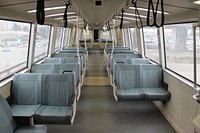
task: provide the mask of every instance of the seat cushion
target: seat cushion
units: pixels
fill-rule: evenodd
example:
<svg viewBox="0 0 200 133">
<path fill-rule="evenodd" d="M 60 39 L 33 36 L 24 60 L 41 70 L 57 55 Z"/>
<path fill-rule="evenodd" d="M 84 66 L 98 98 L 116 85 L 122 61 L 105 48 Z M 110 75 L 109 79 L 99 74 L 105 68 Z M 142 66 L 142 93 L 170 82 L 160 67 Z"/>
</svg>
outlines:
<svg viewBox="0 0 200 133">
<path fill-rule="evenodd" d="M 145 99 L 146 100 L 148 100 L 146 101 L 150 100 L 153 101 L 151 100 L 155 101 L 158 100 L 165 101 L 169 100 L 170 96 L 170 93 L 168 91 L 161 87 L 157 87 L 159 88 L 140 88 L 144 91 Z"/>
<path fill-rule="evenodd" d="M 135 88 L 133 89 L 118 89 L 117 92 L 118 99 L 125 100 L 143 100 L 144 98 L 144 92 L 139 88 Z"/>
<path fill-rule="evenodd" d="M 37 104 L 39 105 L 11 105 L 11 109 L 13 117 L 14 116 L 33 116 L 37 110 L 38 110 L 41 105 Z"/>
<path fill-rule="evenodd" d="M 20 127 L 13 133 L 47 133 L 47 127 L 44 125 L 34 125 L 36 126 L 30 126 Z"/>
<path fill-rule="evenodd" d="M 59 124 L 70 123 L 71 115 L 72 117 L 72 107 L 70 106 L 50 106 L 42 105 L 38 110 L 35 115 L 36 124 L 37 123 L 42 123 Z"/>
</svg>

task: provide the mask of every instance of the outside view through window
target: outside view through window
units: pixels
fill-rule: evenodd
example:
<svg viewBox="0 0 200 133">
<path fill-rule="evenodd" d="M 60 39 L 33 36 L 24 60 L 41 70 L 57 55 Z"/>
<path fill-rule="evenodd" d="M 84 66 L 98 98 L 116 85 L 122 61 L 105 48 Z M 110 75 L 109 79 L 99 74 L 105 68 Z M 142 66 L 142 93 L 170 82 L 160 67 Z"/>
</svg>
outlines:
<svg viewBox="0 0 200 133">
<path fill-rule="evenodd" d="M 146 55 L 147 57 L 157 62 L 159 62 L 159 52 L 158 41 L 157 28 L 153 27 L 145 27 L 143 28 L 144 34 L 145 49 Z"/>
<path fill-rule="evenodd" d="M 35 47 L 34 62 L 35 62 L 47 56 L 48 45 L 50 36 L 50 26 L 40 25 L 37 26 L 36 41 Z"/>
<path fill-rule="evenodd" d="M 164 27 L 165 39 L 166 60 L 166 67 L 187 78 L 191 80 L 192 81 L 194 81 L 193 62 L 193 37 L 192 24 L 178 24 L 176 25 L 168 25 Z M 200 41 L 199 36 L 196 41 L 197 41 L 197 56 L 198 54 L 197 62 L 199 63 L 200 57 L 199 59 L 200 47 Z M 200 78 L 198 78 L 198 83 L 200 83 Z M 199 64 L 197 65 L 199 68 Z M 199 70 L 198 68 L 198 72 L 199 74 Z M 198 74 L 197 74 L 198 76 L 200 75 Z"/>
<path fill-rule="evenodd" d="M 27 66 L 27 57 L 29 40 L 30 28 L 30 24 L 24 23 L 15 22 L 9 21 L 0 20 L 0 80 L 18 71 Z"/>
</svg>

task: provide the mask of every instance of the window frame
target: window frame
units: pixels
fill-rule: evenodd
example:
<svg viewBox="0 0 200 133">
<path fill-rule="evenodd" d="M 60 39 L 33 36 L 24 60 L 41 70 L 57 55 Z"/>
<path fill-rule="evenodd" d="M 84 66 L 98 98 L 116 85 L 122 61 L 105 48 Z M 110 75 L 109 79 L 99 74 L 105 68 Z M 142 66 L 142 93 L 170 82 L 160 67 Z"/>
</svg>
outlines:
<svg viewBox="0 0 200 133">
<path fill-rule="evenodd" d="M 46 48 L 47 52 L 46 50 L 47 55 L 35 61 L 34 62 L 35 58 L 35 48 L 34 48 L 33 60 L 33 64 L 39 62 L 45 58 L 48 57 L 49 52 L 50 48 L 51 34 L 52 34 L 51 30 L 52 32 L 52 25 L 42 25 L 45 26 L 49 26 L 50 28 L 50 29 L 49 33 L 50 31 L 49 36 L 47 47 L 47 50 Z M 37 36 L 37 29 L 36 32 L 36 33 L 34 33 L 36 36 L 35 35 L 35 39 L 34 43 L 37 41 L 36 40 Z M 38 24 L 37 25 L 36 23 L 37 27 L 38 30 Z M 37 45 L 34 44 L 34 45 L 34 47 Z M 41 56 L 40 54 L 39 56 Z M 44 53 L 43 52 L 43 54 L 44 54 Z"/>
<path fill-rule="evenodd" d="M 25 67 L 22 67 L 17 71 L 10 73 L 10 72 L 8 73 L 10 74 L 5 77 L 1 79 L 0 78 L 0 83 L 10 78 L 16 73 L 18 73 L 26 69 L 28 69 L 28 66 L 30 54 L 30 45 L 31 41 L 30 43 L 31 39 L 31 35 L 30 37 L 32 30 L 31 31 L 32 27 L 32 24 L 34 24 L 28 21 L 24 21 L 16 20 L 6 19 L 0 18 L 0 20 L 12 22 L 23 23 L 28 24 L 30 25 L 29 29 L 30 27 L 29 31 L 29 35 L 28 40 L 29 38 L 27 49 L 26 59 L 24 63 L 25 63 Z M 6 72 L 7 71 L 11 71 L 13 69 L 7 69 L 4 71 L 0 71 L 0 75 Z M 12 67 L 16 67 L 17 65 L 17 68 L 19 64 L 16 65 Z"/>
<path fill-rule="evenodd" d="M 167 63 L 166 56 L 167 53 L 166 50 L 165 35 L 165 30 L 164 26 L 171 25 L 186 24 L 193 24 L 198 21 L 187 21 L 189 22 L 184 22 L 170 23 L 165 24 L 162 28 L 164 29 L 162 29 L 163 31 L 163 40 L 164 38 L 163 42 L 164 54 L 163 52 L 164 56 L 164 65 L 165 63 L 164 69 L 165 69 L 173 73 L 186 80 L 193 84 L 195 84 L 194 81 L 193 81 L 185 76 L 184 76 L 177 72 L 167 67 Z M 193 78 L 195 78 L 195 75 L 193 70 Z M 194 60 L 194 55 L 193 56 L 193 62 Z M 192 65 L 193 65 L 194 68 L 194 61 Z M 196 85 L 200 86 L 199 84 Z M 194 54 L 194 50 L 193 53 Z M 193 29 L 192 30 L 193 32 Z"/>
</svg>

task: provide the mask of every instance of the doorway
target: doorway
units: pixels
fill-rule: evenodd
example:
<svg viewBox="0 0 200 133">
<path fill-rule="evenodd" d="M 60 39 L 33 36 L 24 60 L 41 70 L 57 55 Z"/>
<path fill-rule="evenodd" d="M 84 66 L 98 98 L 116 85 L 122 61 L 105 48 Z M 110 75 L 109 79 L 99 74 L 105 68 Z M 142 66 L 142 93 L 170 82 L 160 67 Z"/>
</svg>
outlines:
<svg viewBox="0 0 200 133">
<path fill-rule="evenodd" d="M 98 29 L 94 29 L 94 42 L 99 42 L 99 30 Z"/>
</svg>

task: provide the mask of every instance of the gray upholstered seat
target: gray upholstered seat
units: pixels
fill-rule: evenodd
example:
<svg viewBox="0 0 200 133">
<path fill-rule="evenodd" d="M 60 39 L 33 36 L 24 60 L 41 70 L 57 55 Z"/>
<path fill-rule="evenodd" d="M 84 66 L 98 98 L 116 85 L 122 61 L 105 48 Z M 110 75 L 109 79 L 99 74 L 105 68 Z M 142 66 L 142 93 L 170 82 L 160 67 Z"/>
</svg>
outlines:
<svg viewBox="0 0 200 133">
<path fill-rule="evenodd" d="M 17 104 L 13 104 L 11 105 L 12 111 L 11 109 L 13 116 L 34 116 L 35 112 L 38 110 L 41 105 L 40 104 L 32 105 L 23 105 Z"/>
<path fill-rule="evenodd" d="M 0 123 L 1 121 L 0 128 L 0 133 L 47 133 L 47 127 L 44 125 L 27 126 L 25 127 L 17 127 L 17 124 L 13 118 L 12 113 L 10 107 L 4 98 L 0 95 Z"/>
<path fill-rule="evenodd" d="M 42 74 L 28 73 L 24 73 L 26 74 L 18 74 L 14 75 L 13 81 L 12 84 L 13 103 L 12 108 L 12 112 L 14 116 L 18 116 L 23 113 L 24 114 L 29 115 L 27 116 L 33 115 L 40 105 L 41 103 L 41 93 L 42 83 L 41 85 L 42 78 Z"/>
<path fill-rule="evenodd" d="M 47 133 L 47 127 L 43 125 L 38 125 L 36 126 L 26 126 L 20 127 L 13 133 Z"/>
<path fill-rule="evenodd" d="M 125 100 L 125 101 L 132 100 L 143 100 L 144 98 L 144 92 L 139 88 L 133 88 L 135 89 L 132 88 L 130 89 L 118 89 L 117 92 L 118 99 L 122 101 Z"/>
<path fill-rule="evenodd" d="M 145 96 L 145 100 L 158 100 L 165 101 L 169 100 L 170 96 L 170 93 L 163 87 L 162 86 L 162 82 L 163 78 L 162 73 L 162 69 L 160 65 L 152 65 L 142 64 L 144 65 L 139 65 L 140 73 L 140 86 L 143 91 L 144 91 Z"/>
<path fill-rule="evenodd" d="M 42 105 L 37 111 L 35 115 L 35 119 L 37 123 L 44 123 L 42 122 L 51 123 L 54 119 L 56 120 L 52 123 L 69 123 L 71 122 L 71 118 L 74 118 L 75 112 L 74 108 L 72 107 L 74 102 L 75 102 L 75 84 L 74 73 L 72 72 L 70 72 L 66 74 L 44 74 L 43 77 L 43 94 Z"/>
<path fill-rule="evenodd" d="M 127 100 L 143 100 L 144 98 L 144 93 L 139 87 L 139 71 L 138 65 L 123 65 L 122 64 L 121 69 L 119 72 L 119 76 L 117 90 L 117 96 L 120 101 L 120 99 Z"/>
<path fill-rule="evenodd" d="M 132 63 L 130 64 L 151 64 L 149 60 L 144 58 L 131 58 Z"/>
<path fill-rule="evenodd" d="M 37 110 L 35 117 L 36 115 L 36 119 L 37 123 L 43 123 L 58 124 L 60 123 L 61 124 L 65 123 L 70 124 L 70 122 L 72 115 L 72 107 L 70 106 L 52 106 L 42 105 L 38 111 Z"/>
<path fill-rule="evenodd" d="M 45 58 L 43 61 L 44 65 L 45 64 L 51 63 L 49 64 L 54 63 L 62 63 L 63 62 L 62 58 Z"/>
<path fill-rule="evenodd" d="M 63 73 L 64 71 L 73 70 L 75 73 L 75 77 L 76 85 L 78 86 L 80 82 L 80 76 L 81 72 L 80 74 L 79 64 L 77 63 L 70 63 L 66 64 L 55 64 L 55 73 Z"/>
<path fill-rule="evenodd" d="M 31 69 L 31 73 L 54 73 L 55 69 L 54 71 L 54 65 L 52 64 L 35 64 L 33 65 L 32 65 Z"/>
</svg>

